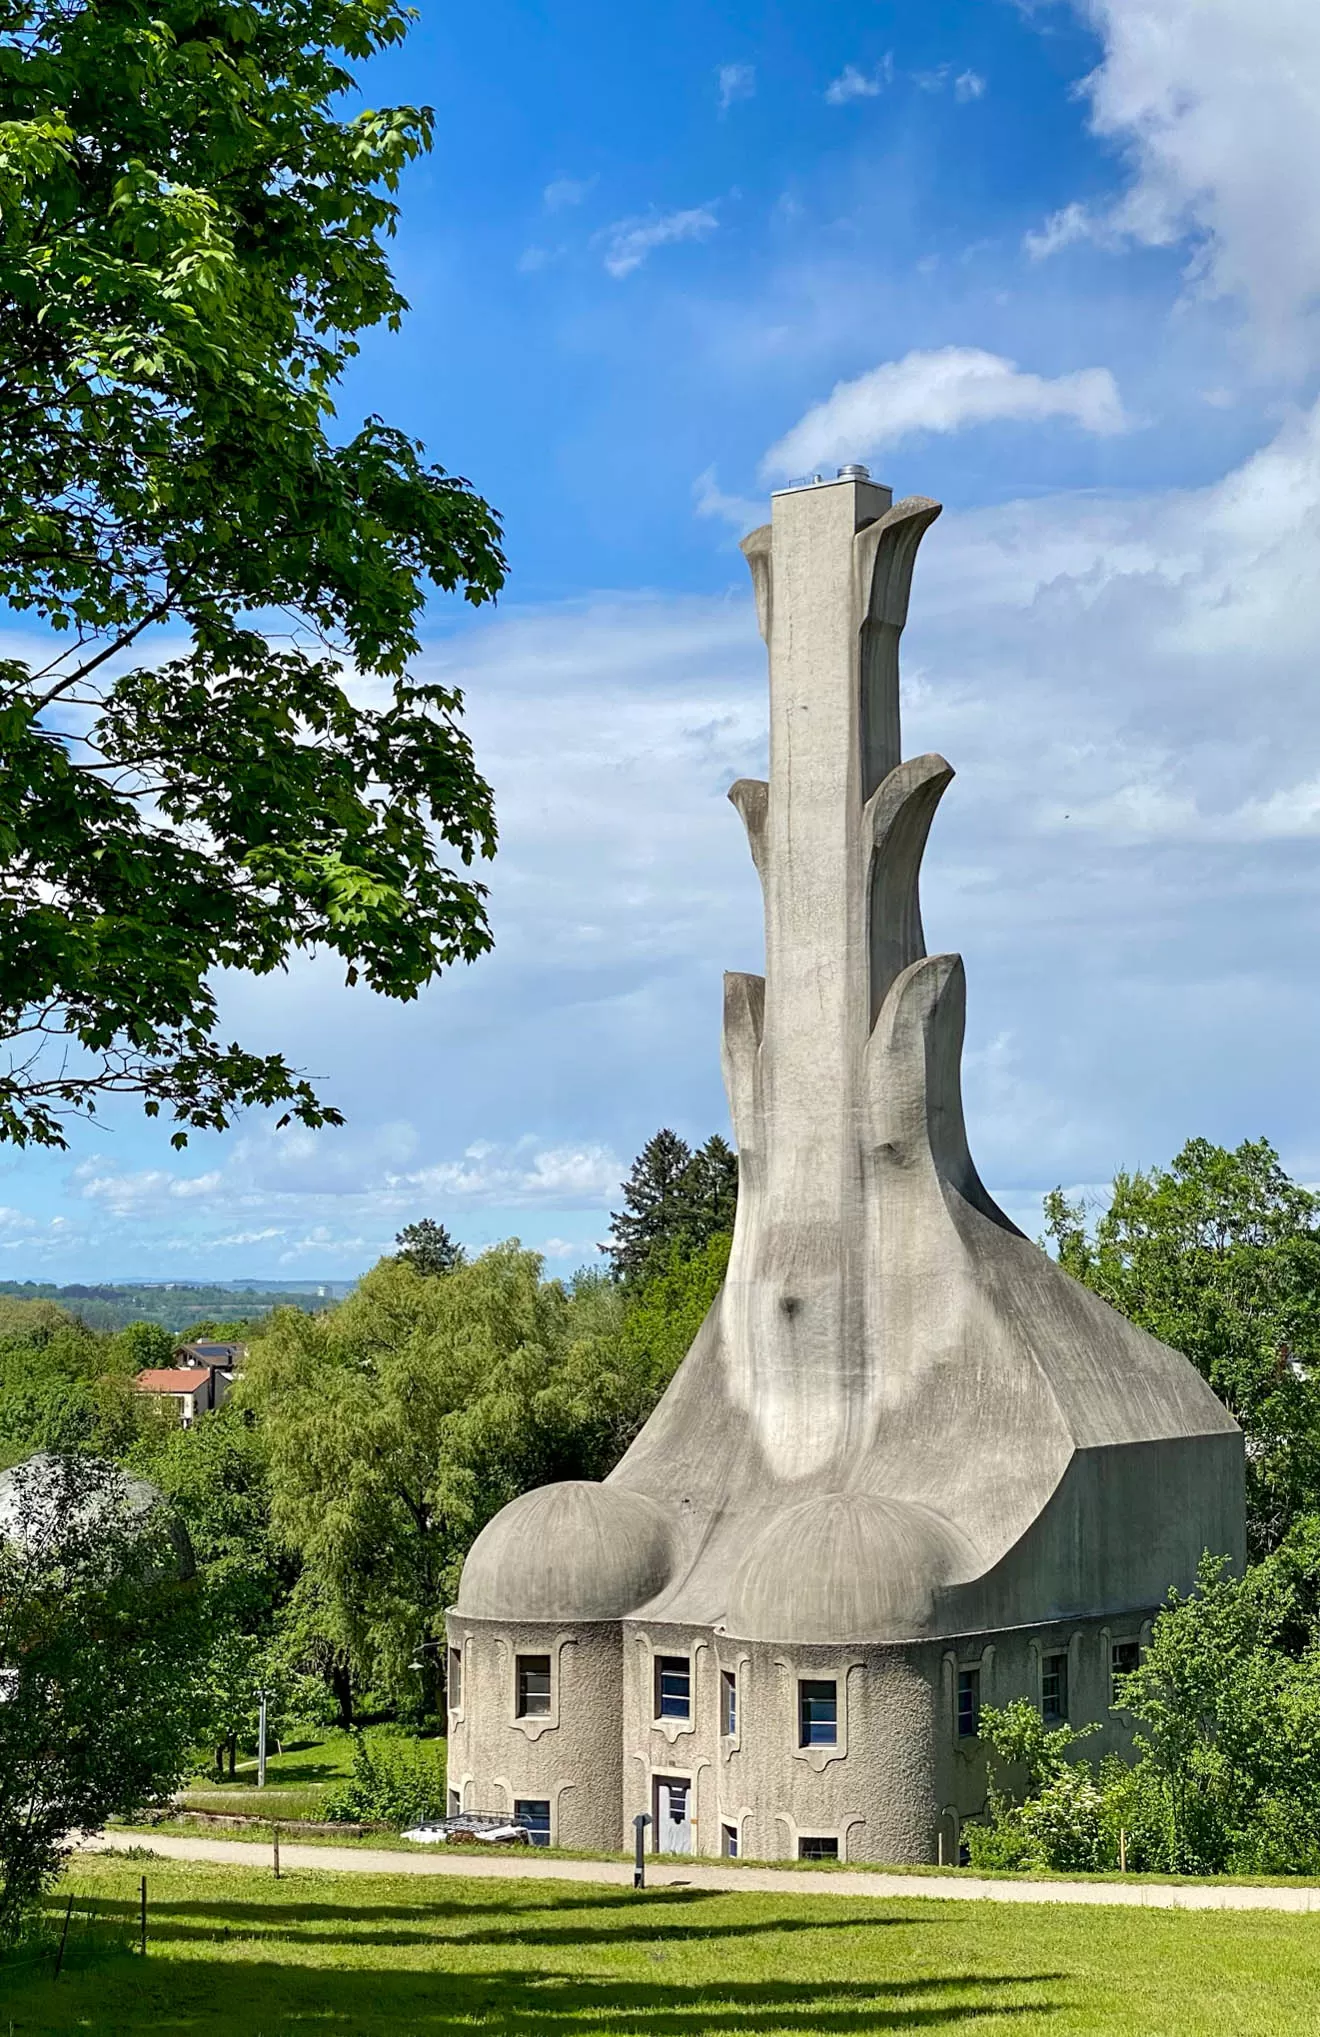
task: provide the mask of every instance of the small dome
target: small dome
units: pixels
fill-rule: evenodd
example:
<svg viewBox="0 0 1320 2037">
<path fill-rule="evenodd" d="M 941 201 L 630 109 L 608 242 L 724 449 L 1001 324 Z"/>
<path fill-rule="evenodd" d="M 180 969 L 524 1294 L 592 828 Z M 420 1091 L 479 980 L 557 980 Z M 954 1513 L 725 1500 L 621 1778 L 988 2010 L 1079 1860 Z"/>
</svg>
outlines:
<svg viewBox="0 0 1320 2037">
<path fill-rule="evenodd" d="M 175 1571 L 181 1580 L 193 1576 L 195 1565 L 191 1543 L 181 1520 L 157 1487 L 104 1460 L 79 1455 L 64 1457 L 41 1451 L 0 1473 L 0 1540 L 32 1548 L 54 1532 L 67 1531 L 69 1526 L 90 1536 L 100 1526 L 105 1532 L 133 1536 L 161 1533 L 171 1549 L 166 1572 Z"/>
<path fill-rule="evenodd" d="M 733 1575 L 726 1618 L 729 1632 L 743 1639 L 822 1644 L 913 1639 L 930 1629 L 936 1591 L 957 1577 L 974 1558 L 972 1547 L 951 1523 L 924 1505 L 866 1494 L 826 1493 L 788 1508 L 761 1531 Z"/>
<path fill-rule="evenodd" d="M 615 1486 L 574 1480 L 537 1488 L 510 1502 L 478 1536 L 463 1565 L 457 1611 L 475 1617 L 520 1620 L 604 1620 L 621 1618 L 654 1596 L 668 1578 L 673 1558 L 671 1525 L 663 1507 L 652 1500 Z"/>
</svg>

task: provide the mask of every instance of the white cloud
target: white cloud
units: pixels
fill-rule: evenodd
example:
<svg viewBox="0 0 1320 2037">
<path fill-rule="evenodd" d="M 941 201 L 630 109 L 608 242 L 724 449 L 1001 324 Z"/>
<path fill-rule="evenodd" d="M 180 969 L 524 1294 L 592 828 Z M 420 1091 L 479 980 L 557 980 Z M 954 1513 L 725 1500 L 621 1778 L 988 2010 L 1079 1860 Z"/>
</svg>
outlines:
<svg viewBox="0 0 1320 2037">
<path fill-rule="evenodd" d="M 919 89 L 928 93 L 942 92 L 951 81 L 955 99 L 960 103 L 969 103 L 983 96 L 986 89 L 986 79 L 970 68 L 954 75 L 950 64 L 946 63 L 933 69 L 914 72 L 911 80 Z"/>
<path fill-rule="evenodd" d="M 596 185 L 597 177 L 581 179 L 563 177 L 553 180 L 545 186 L 542 195 L 545 208 L 549 211 L 554 212 L 580 205 Z"/>
<path fill-rule="evenodd" d="M 746 63 L 730 63 L 718 67 L 716 78 L 720 113 L 726 112 L 732 104 L 754 97 L 756 88 L 756 76 L 755 67 Z"/>
<path fill-rule="evenodd" d="M 656 248 L 677 243 L 704 239 L 717 230 L 719 222 L 712 206 L 706 205 L 659 215 L 619 221 L 607 231 L 604 265 L 610 275 L 621 279 L 639 268 Z"/>
<path fill-rule="evenodd" d="M 1310 1079 L 1320 975 L 1320 626 L 1320 410 L 1289 418 L 1260 450 L 1215 485 L 1181 493 L 1059 495 L 944 516 L 923 545 L 904 648 L 905 751 L 942 750 L 959 770 L 932 835 L 922 906 L 930 948 L 964 951 L 969 975 L 968 1118 L 977 1162 L 1029 1231 L 1035 1189 L 1169 1156 L 1190 1132 L 1230 1139 L 1270 1132 L 1303 1179 L 1320 1172 L 1320 1100 Z M 348 1130 L 317 1135 L 257 1127 L 233 1144 L 139 1168 L 102 1156 L 77 1173 L 57 1262 L 70 1272 L 224 1269 L 350 1274 L 385 1249 L 404 1221 L 432 1212 L 474 1244 L 516 1229 L 572 1241 L 587 1261 L 630 1154 L 663 1121 L 694 1137 L 719 1124 L 719 972 L 761 967 L 759 891 L 726 786 L 766 768 L 765 667 L 741 570 L 728 596 L 613 597 L 481 617 L 434 645 L 425 669 L 464 688 L 476 751 L 497 787 L 503 846 L 491 876 L 497 945 L 487 962 L 404 1008 L 346 996 L 315 966 L 224 992 L 235 1037 L 274 1035 L 351 1113 Z M 45 1226 L 22 1245 L 24 1269 L 56 1261 Z M 24 1155 L 22 1182 L 45 1162 Z"/>
<path fill-rule="evenodd" d="M 978 349 L 948 347 L 934 351 L 913 351 L 899 361 L 884 363 L 856 379 L 837 384 L 828 399 L 813 407 L 766 455 L 761 470 L 768 476 L 790 476 L 806 472 L 818 463 L 861 458 L 918 431 L 952 432 L 966 425 L 997 420 L 1038 421 L 1063 417 L 1091 432 L 1106 434 L 1125 430 L 1128 424 L 1113 377 L 1107 369 L 1091 368 L 1051 378 L 1021 371 L 1014 362 Z"/>
<path fill-rule="evenodd" d="M 1046 259 L 1062 250 L 1083 240 L 1095 240 L 1105 236 L 1114 241 L 1113 232 L 1086 207 L 1077 202 L 1072 202 L 1048 217 L 1042 228 L 1029 231 L 1024 238 L 1024 247 L 1033 260 Z"/>
<path fill-rule="evenodd" d="M 694 510 L 699 517 L 715 519 L 727 523 L 742 534 L 765 520 L 765 504 L 763 500 L 729 495 L 719 488 L 715 467 L 706 468 L 693 484 Z"/>
<path fill-rule="evenodd" d="M 860 99 L 877 97 L 892 79 L 893 71 L 892 56 L 888 55 L 871 73 L 864 73 L 853 64 L 846 64 L 841 74 L 829 83 L 824 94 L 826 102 L 833 106 L 844 105 Z"/>
<path fill-rule="evenodd" d="M 1295 369 L 1315 362 L 1315 313 L 1320 291 L 1320 105 L 1320 9 L 1307 0 L 1074 0 L 1103 40 L 1104 59 L 1085 82 L 1094 131 L 1121 146 L 1132 170 L 1131 183 L 1119 204 L 1098 215 L 1070 206 L 1035 237 L 1034 252 L 1049 252 L 1081 237 L 1128 238 L 1153 247 L 1192 242 L 1197 252 L 1189 274 L 1194 287 L 1212 296 L 1236 299 L 1248 309 L 1255 346 L 1271 366 Z"/>
</svg>

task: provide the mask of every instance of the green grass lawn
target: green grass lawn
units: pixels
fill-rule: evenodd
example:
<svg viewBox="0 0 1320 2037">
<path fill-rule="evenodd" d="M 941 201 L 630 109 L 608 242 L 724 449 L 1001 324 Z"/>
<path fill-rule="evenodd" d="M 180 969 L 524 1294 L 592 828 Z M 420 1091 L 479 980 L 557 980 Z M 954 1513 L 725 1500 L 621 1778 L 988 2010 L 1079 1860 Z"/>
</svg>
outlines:
<svg viewBox="0 0 1320 2037">
<path fill-rule="evenodd" d="M 1012 2032 L 1017 2037 L 1194 2037 L 1276 2037 L 1320 2031 L 1320 1920 L 1264 1914 L 1195 1914 L 931 1901 L 868 1901 L 782 1893 L 729 1895 L 678 1888 L 645 1893 L 607 1887 L 297 1873 L 279 1882 L 246 1869 L 81 1857 L 65 1886 L 132 1928 L 140 1874 L 148 1875 L 150 1948 L 146 1961 L 128 1953 L 74 1960 L 57 1981 L 46 1965 L 0 1972 L 0 2033 L 151 2033 L 151 2037 L 275 2037 L 280 2033 L 342 2033 L 347 2037 L 438 2037 L 479 2029 L 549 2037 L 591 2030 L 640 2037 L 701 2033 Z M 55 1895 L 51 1913 L 62 1917 L 66 1895 Z"/>
<path fill-rule="evenodd" d="M 196 1778 L 180 1795 L 180 1801 L 189 1808 L 213 1812 L 253 1814 L 283 1821 L 320 1819 L 327 1787 L 351 1774 L 354 1736 L 342 1730 L 304 1731 L 281 1750 L 273 1748 L 268 1752 L 266 1788 L 256 1788 L 257 1762 L 255 1755 L 240 1756 L 235 1780 L 220 1782 L 213 1776 Z"/>
</svg>

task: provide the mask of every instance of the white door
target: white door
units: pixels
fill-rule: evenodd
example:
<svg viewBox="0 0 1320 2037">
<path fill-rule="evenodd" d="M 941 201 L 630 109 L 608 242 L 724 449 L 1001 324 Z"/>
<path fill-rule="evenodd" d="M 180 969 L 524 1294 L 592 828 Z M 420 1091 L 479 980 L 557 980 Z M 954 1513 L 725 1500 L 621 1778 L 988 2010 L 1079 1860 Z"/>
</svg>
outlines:
<svg viewBox="0 0 1320 2037">
<path fill-rule="evenodd" d="M 689 1819 L 690 1782 L 686 1779 L 662 1778 L 656 1781 L 656 1849 L 663 1853 L 687 1854 L 691 1852 L 691 1825 Z"/>
</svg>

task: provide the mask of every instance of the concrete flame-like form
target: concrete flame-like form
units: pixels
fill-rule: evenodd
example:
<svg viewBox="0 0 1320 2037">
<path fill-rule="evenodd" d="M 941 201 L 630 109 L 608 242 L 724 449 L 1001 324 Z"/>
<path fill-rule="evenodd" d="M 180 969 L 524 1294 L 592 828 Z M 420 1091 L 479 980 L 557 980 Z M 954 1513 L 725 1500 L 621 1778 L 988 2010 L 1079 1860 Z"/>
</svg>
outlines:
<svg viewBox="0 0 1320 2037">
<path fill-rule="evenodd" d="M 953 770 L 939 755 L 900 759 L 898 656 L 916 550 L 940 509 L 852 477 L 778 494 L 771 523 L 745 540 L 770 667 L 771 780 L 733 786 L 765 898 L 766 975 L 726 978 L 723 1064 L 741 1166 L 735 1238 L 725 1286 L 657 1411 L 607 1483 L 542 1488 L 504 1509 L 471 1549 L 450 1631 L 463 1688 L 452 1722 L 451 1767 L 471 1801 L 549 1799 L 561 1844 L 619 1844 L 626 1812 L 651 1808 L 655 1779 L 681 1771 L 695 1793 L 699 1849 L 794 1850 L 802 1832 L 833 1834 L 854 1858 L 927 1858 L 985 1785 L 960 1754 L 951 1705 L 961 1663 L 997 1663 L 995 1700 L 1025 1694 L 1045 1650 L 1073 1661 L 1074 1716 L 1109 1714 L 1098 1652 L 1148 1619 L 1172 1583 L 1186 1589 L 1204 1548 L 1242 1560 L 1242 1437 L 1191 1364 L 1105 1307 L 1021 1235 L 984 1190 L 967 1149 L 960 1089 L 965 977 L 957 956 L 926 956 L 917 887 L 927 831 Z M 842 1750 L 798 1746 L 792 1689 L 803 1675 L 840 1685 Z M 518 1717 L 514 1661 L 530 1650 L 554 1663 L 554 1725 Z M 688 1658 L 693 1682 L 687 1740 L 656 1714 L 656 1657 Z M 737 1732 L 698 1715 L 715 1673 L 741 1679 Z"/>
</svg>

